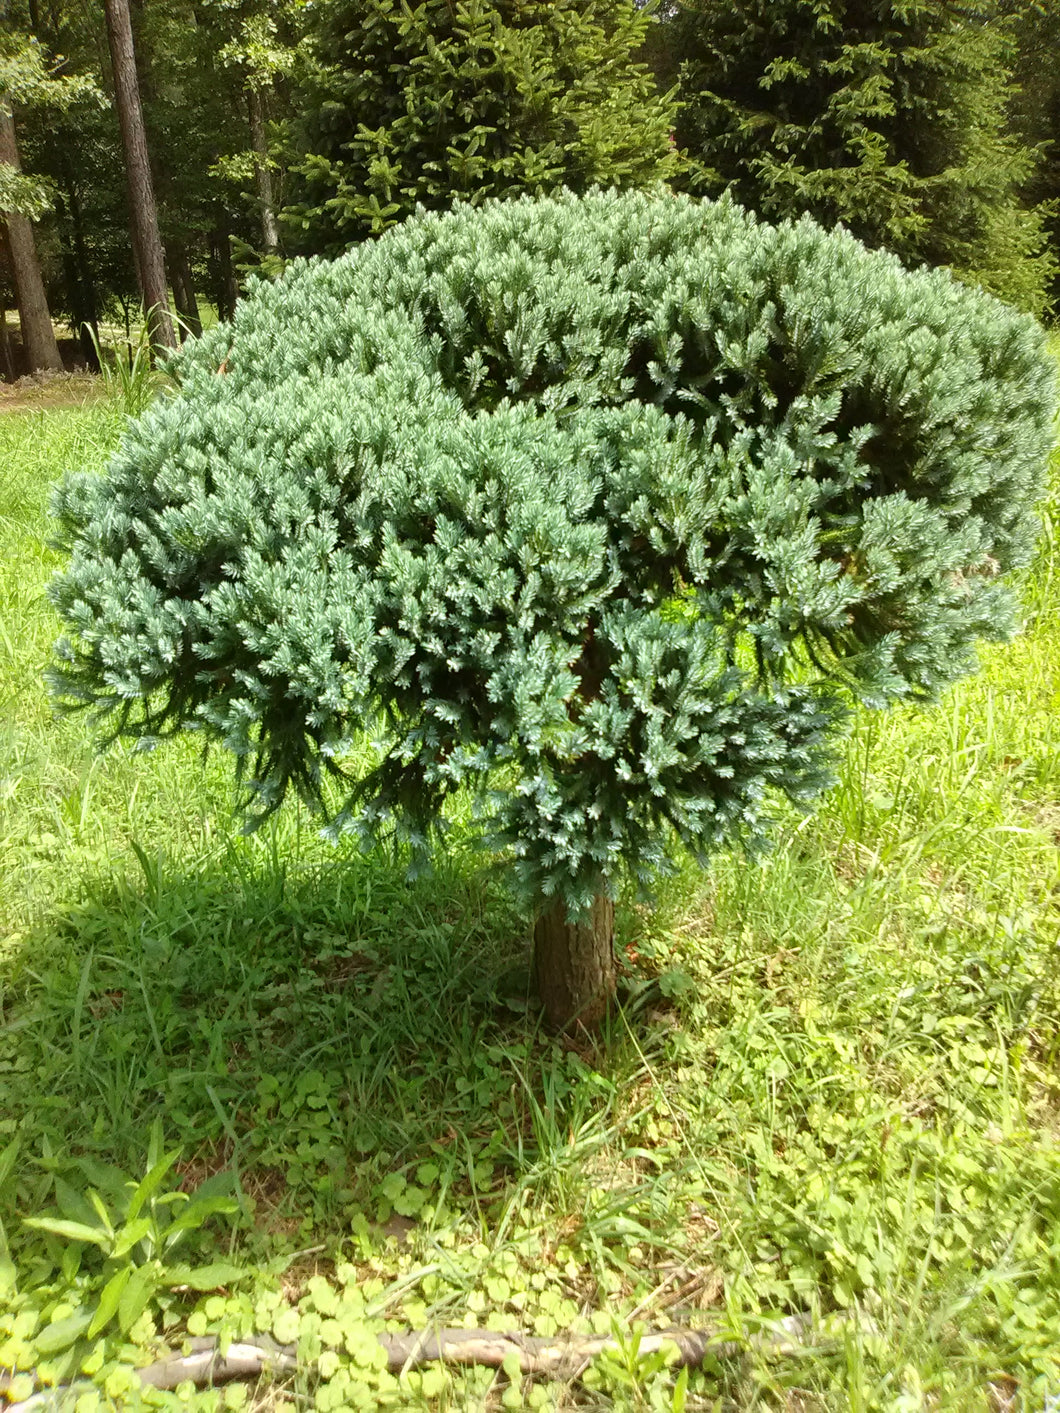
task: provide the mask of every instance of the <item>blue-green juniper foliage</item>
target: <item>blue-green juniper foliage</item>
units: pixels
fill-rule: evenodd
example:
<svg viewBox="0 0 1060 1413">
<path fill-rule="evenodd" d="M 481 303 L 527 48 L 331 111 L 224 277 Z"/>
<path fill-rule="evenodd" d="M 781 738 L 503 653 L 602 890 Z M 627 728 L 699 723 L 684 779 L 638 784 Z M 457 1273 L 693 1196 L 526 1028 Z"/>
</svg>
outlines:
<svg viewBox="0 0 1060 1413">
<path fill-rule="evenodd" d="M 829 744 L 847 705 L 929 697 L 974 666 L 974 642 L 1013 631 L 1014 595 L 1002 576 L 1029 561 L 1054 409 L 1054 379 L 1038 326 L 990 297 L 810 223 L 763 225 L 734 205 L 660 195 L 599 193 L 422 214 L 333 263 L 296 262 L 276 284 L 258 284 L 228 324 L 189 344 L 171 364 L 179 386 L 130 425 L 106 476 L 69 475 L 54 502 L 71 562 L 51 593 L 68 626 L 53 681 L 64 702 L 95 707 L 118 734 L 149 740 L 190 728 L 234 751 L 257 818 L 278 806 L 290 786 L 369 841 L 392 830 L 422 853 L 451 791 L 476 787 L 486 846 L 508 850 L 527 899 L 564 898 L 573 917 L 629 870 L 643 878 L 667 863 L 675 838 L 701 856 L 736 834 L 755 834 L 772 791 L 804 802 L 827 784 Z M 348 781 L 342 766 L 366 727 L 377 744 L 374 762 Z"/>
</svg>

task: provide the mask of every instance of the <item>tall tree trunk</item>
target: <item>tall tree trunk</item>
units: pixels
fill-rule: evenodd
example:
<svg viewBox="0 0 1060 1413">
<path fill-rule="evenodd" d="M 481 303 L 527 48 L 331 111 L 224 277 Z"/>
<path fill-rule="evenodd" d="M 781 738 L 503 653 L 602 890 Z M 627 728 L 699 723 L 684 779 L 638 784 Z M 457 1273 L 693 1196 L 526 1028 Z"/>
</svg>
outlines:
<svg viewBox="0 0 1060 1413">
<path fill-rule="evenodd" d="M 169 310 L 163 250 L 159 233 L 157 212 L 141 105 L 128 0 L 104 0 L 118 114 L 126 166 L 131 227 L 136 264 L 153 346 L 173 349 L 176 341 Z"/>
<path fill-rule="evenodd" d="M 15 382 L 16 376 L 11 341 L 7 323 L 7 310 L 0 294 L 0 378 L 9 382 Z M 7 236 L 5 224 L 0 220 L 0 257 L 4 257 L 7 252 Z M 9 254 L 7 258 L 10 264 Z"/>
<path fill-rule="evenodd" d="M 534 930 L 534 965 L 535 983 L 550 1025 L 558 1031 L 579 1027 L 592 1031 L 599 1026 L 615 994 L 616 972 L 614 953 L 614 906 L 608 896 L 597 894 L 585 919 L 570 923 L 565 905 L 561 900 L 548 900 L 538 915 Z"/>
<path fill-rule="evenodd" d="M 83 242 L 79 242 L 71 213 L 71 203 L 69 190 L 56 196 L 56 213 L 59 218 L 59 234 L 68 302 L 71 313 L 71 322 L 87 365 L 98 370 L 93 335 L 98 342 L 98 328 L 91 275 L 85 264 Z"/>
<path fill-rule="evenodd" d="M 212 234 L 216 266 L 215 301 L 219 320 L 224 321 L 233 317 L 238 296 L 238 285 L 232 263 L 231 255 L 229 223 L 226 217 L 220 216 Z"/>
<path fill-rule="evenodd" d="M 264 249 L 267 254 L 276 254 L 279 249 L 279 238 L 271 169 L 265 130 L 265 107 L 263 95 L 259 89 L 252 85 L 248 92 L 248 98 L 252 144 L 255 156 L 255 177 L 260 208 Z"/>
<path fill-rule="evenodd" d="M 9 334 L 7 325 L 6 310 L 0 300 L 0 377 L 9 382 L 15 382 L 15 371 Z"/>
<path fill-rule="evenodd" d="M 66 210 L 69 216 L 73 241 L 73 255 L 83 312 L 79 317 L 88 328 L 80 327 L 78 331 L 83 353 L 91 367 L 98 367 L 97 347 L 99 343 L 99 306 L 92 264 L 88 255 L 82 209 L 68 155 L 64 152 L 60 158 Z"/>
<path fill-rule="evenodd" d="M 31 370 L 61 370 L 62 364 L 51 319 L 31 222 L 25 216 L 12 212 L 4 213 L 19 312 L 23 347 Z M 0 161 L 21 170 L 13 114 L 0 103 Z"/>
<path fill-rule="evenodd" d="M 194 289 L 193 278 L 186 248 L 182 242 L 170 241 L 170 263 L 174 294 L 178 313 L 188 334 L 195 337 L 201 334 L 202 326 Z"/>
<path fill-rule="evenodd" d="M 60 237 L 70 305 L 73 312 L 73 327 L 88 367 L 98 371 L 99 363 L 97 349 L 99 345 L 98 311 L 99 307 L 92 264 L 87 254 L 83 216 L 71 155 L 61 144 L 57 154 L 62 190 L 55 207 L 60 218 Z M 42 16 L 39 0 L 27 0 L 32 33 L 54 53 L 59 53 L 63 46 L 59 31 L 61 5 L 52 4 L 48 16 Z M 72 245 L 62 236 L 63 217 L 69 222 Z"/>
</svg>

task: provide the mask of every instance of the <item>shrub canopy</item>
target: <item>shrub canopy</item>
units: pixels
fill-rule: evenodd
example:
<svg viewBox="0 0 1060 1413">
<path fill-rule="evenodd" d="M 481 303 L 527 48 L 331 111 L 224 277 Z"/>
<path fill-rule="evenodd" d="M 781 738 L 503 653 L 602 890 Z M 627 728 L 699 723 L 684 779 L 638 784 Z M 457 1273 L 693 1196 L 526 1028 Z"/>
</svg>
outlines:
<svg viewBox="0 0 1060 1413">
<path fill-rule="evenodd" d="M 1032 514 L 1051 440 L 1055 378 L 1033 321 L 938 271 L 906 272 L 897 260 L 809 222 L 766 226 L 731 203 L 610 192 L 423 214 L 332 264 L 297 262 L 274 284 L 259 284 L 227 324 L 186 346 L 172 364 L 180 386 L 130 425 L 106 476 L 69 475 L 54 502 L 72 560 L 51 593 L 70 629 L 53 678 L 63 700 L 100 710 L 117 734 L 150 739 L 192 728 L 234 751 L 259 815 L 277 807 L 292 784 L 313 803 L 365 727 L 380 744 L 370 769 L 329 798 L 333 825 L 373 838 L 391 827 L 420 850 L 454 788 L 476 786 L 486 844 L 508 848 L 527 896 L 558 894 L 578 909 L 628 867 L 641 876 L 664 864 L 674 835 L 699 854 L 758 825 L 770 791 L 805 801 L 826 784 L 829 735 L 849 702 L 927 698 L 973 666 L 975 641 L 1011 632 L 1015 602 L 1002 574 L 1029 561 L 1036 527 Z"/>
</svg>

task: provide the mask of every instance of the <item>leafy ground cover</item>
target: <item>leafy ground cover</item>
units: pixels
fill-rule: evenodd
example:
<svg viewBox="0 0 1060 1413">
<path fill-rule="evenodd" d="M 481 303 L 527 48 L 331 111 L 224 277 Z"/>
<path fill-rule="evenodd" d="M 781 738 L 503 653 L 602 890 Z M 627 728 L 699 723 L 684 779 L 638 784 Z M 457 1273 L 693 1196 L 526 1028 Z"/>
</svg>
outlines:
<svg viewBox="0 0 1060 1413">
<path fill-rule="evenodd" d="M 773 854 L 755 865 L 733 854 L 672 881 L 650 907 L 627 901 L 618 922 L 628 967 L 624 1009 L 593 1052 L 545 1036 L 525 995 L 527 928 L 489 869 L 459 845 L 432 879 L 408 885 L 400 859 L 335 852 L 293 805 L 251 839 L 235 829 L 227 764 L 183 742 L 138 759 L 120 748 L 98 757 L 84 721 L 54 719 L 40 677 L 58 628 L 46 600 L 48 488 L 65 465 L 102 464 L 121 427 L 119 405 L 106 399 L 0 419 L 0 1365 L 18 1371 L 6 1397 L 80 1377 L 76 1408 L 176 1406 L 793 1410 L 1047 1409 L 1060 1395 L 1060 571 L 1050 515 L 1026 594 L 1027 631 L 931 712 L 858 718 L 834 790 L 816 817 L 782 816 Z M 537 1383 L 488 1369 L 390 1374 L 379 1367 L 376 1330 L 437 1325 L 620 1332 L 624 1345 L 569 1384 Z M 257 1331 L 300 1345 L 308 1372 L 252 1391 L 135 1393 L 130 1371 L 164 1340 Z M 715 1327 L 746 1350 L 680 1376 L 638 1353 L 636 1332 L 674 1324 Z M 804 1316 L 788 1345 L 757 1337 L 777 1315 Z"/>
</svg>

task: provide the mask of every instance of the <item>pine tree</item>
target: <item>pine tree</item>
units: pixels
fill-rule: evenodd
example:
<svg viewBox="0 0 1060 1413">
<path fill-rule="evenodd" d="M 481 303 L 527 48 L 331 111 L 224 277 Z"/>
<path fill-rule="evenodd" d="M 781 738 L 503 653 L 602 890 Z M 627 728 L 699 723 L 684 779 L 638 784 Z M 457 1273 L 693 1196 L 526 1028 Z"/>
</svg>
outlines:
<svg viewBox="0 0 1060 1413">
<path fill-rule="evenodd" d="M 318 61 L 315 80 L 304 97 L 297 188 L 288 215 L 292 241 L 306 251 L 334 254 L 406 217 L 417 204 L 443 210 L 457 198 L 472 202 L 566 186 L 582 190 L 592 185 L 643 186 L 666 178 L 676 164 L 670 144 L 674 108 L 638 57 L 650 19 L 630 0 L 422 0 L 414 5 L 394 0 L 323 0 L 309 37 Z"/>
<path fill-rule="evenodd" d="M 1042 312 L 1053 270 L 1042 212 L 1026 209 L 1020 197 L 1036 165 L 1033 152 L 1009 131 L 1011 38 L 990 0 L 753 0 L 680 0 L 664 29 L 670 66 L 679 69 L 683 104 L 677 128 L 679 143 L 698 164 L 692 188 L 710 194 L 730 189 L 737 199 L 770 218 L 808 213 L 827 225 L 842 222 L 868 244 L 888 247 L 909 263 L 939 263 L 1034 312 Z"/>
<path fill-rule="evenodd" d="M 131 425 L 107 474 L 68 476 L 55 503 L 71 562 L 52 595 L 70 630 L 53 681 L 63 701 L 96 710 L 116 735 L 152 740 L 189 728 L 233 751 L 256 819 L 278 808 L 291 786 L 365 844 L 393 835 L 418 864 L 439 832 L 453 791 L 475 790 L 484 845 L 507 855 L 514 884 L 534 914 L 537 980 L 553 1023 L 597 1022 L 615 983 L 612 898 L 625 877 L 649 883 L 682 845 L 701 858 L 733 838 L 759 836 L 773 795 L 807 803 L 829 782 L 830 741 L 850 704 L 927 700 L 974 665 L 975 641 L 1011 632 L 1015 600 L 1004 573 L 1029 561 L 1055 406 L 1055 372 L 1036 322 L 940 271 L 916 271 L 811 222 L 764 226 L 730 202 L 610 192 L 421 214 L 332 264 L 298 261 L 170 363 L 181 387 Z"/>
</svg>

